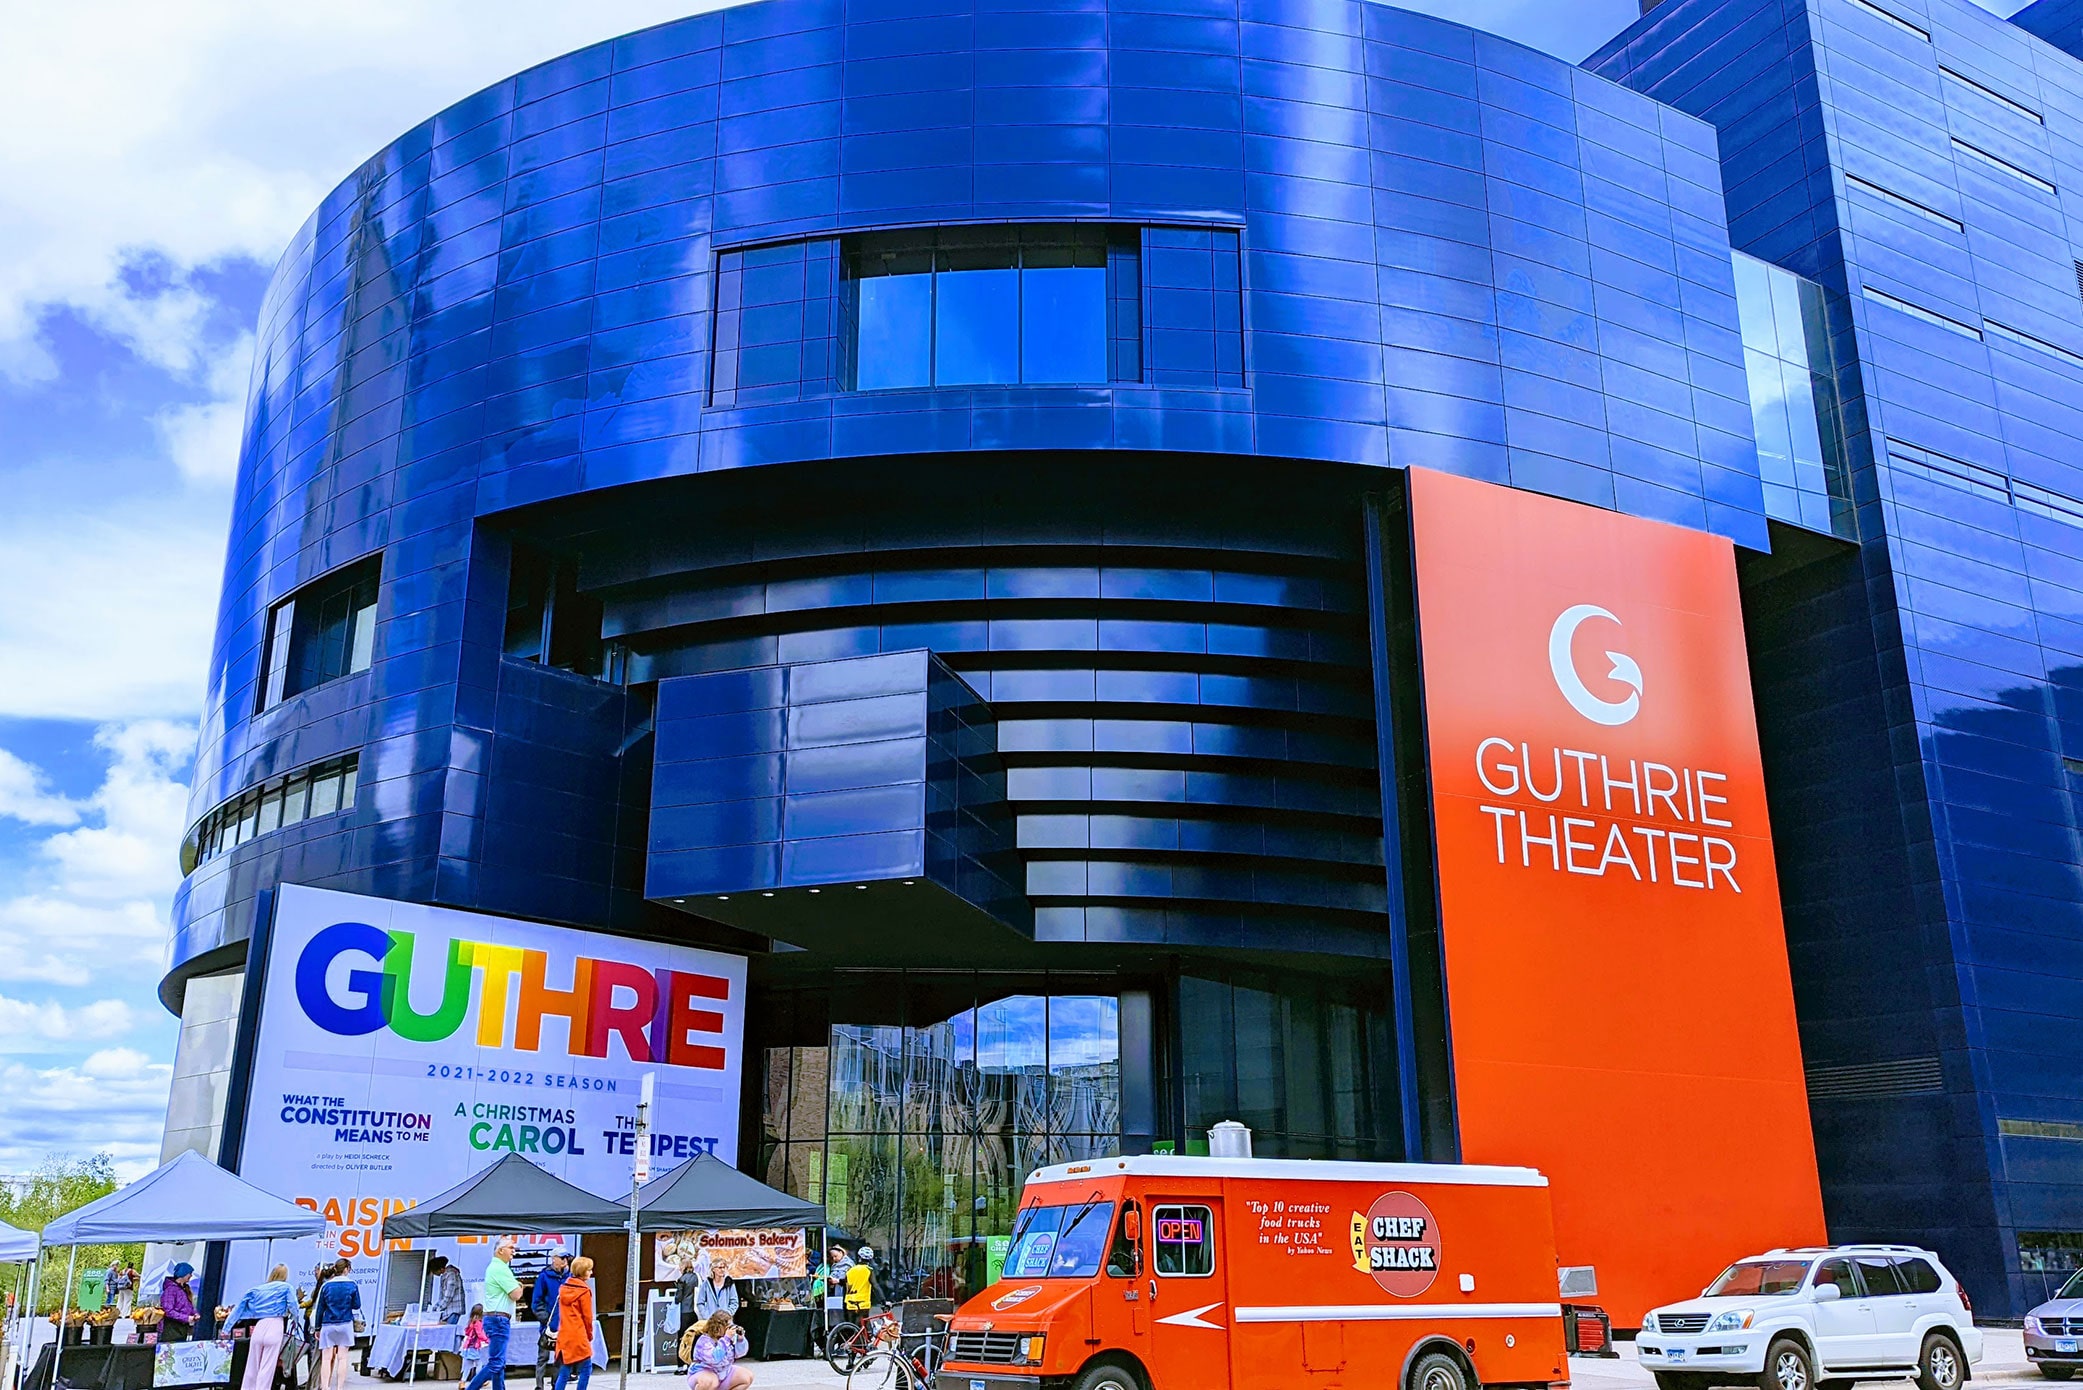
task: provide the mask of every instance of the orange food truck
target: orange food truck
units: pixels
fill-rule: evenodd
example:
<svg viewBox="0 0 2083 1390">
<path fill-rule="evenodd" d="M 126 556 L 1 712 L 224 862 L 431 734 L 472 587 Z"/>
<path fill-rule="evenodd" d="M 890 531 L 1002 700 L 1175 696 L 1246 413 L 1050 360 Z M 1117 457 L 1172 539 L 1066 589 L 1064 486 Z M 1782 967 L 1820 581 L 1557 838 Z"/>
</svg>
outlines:
<svg viewBox="0 0 2083 1390">
<path fill-rule="evenodd" d="M 954 1314 L 935 1390 L 1288 1390 L 1475 1390 L 1479 1386 L 1549 1387 L 1569 1381 L 1547 1181 L 1534 1170 L 1508 1167 L 1153 1156 L 1112 1158 L 1047 1167 L 1031 1176 L 1022 1197 L 1000 1279 Z"/>
</svg>

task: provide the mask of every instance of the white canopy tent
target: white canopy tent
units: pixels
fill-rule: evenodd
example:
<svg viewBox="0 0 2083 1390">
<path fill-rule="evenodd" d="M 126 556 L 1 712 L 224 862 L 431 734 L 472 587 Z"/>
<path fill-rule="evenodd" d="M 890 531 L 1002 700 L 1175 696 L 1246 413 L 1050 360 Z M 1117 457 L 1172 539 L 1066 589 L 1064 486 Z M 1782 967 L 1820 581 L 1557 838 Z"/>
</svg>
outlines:
<svg viewBox="0 0 2083 1390">
<path fill-rule="evenodd" d="M 22 1267 L 17 1273 L 15 1280 L 16 1304 L 19 1328 L 9 1333 L 9 1341 L 17 1360 L 24 1353 L 19 1349 L 27 1345 L 28 1338 L 22 1330 L 28 1328 L 32 1316 L 33 1292 L 36 1286 L 36 1259 L 40 1249 L 38 1236 L 0 1222 L 0 1264 L 17 1263 Z M 0 1358 L 0 1366 L 5 1364 L 4 1358 Z"/>
<path fill-rule="evenodd" d="M 0 1263 L 17 1262 L 27 1262 L 33 1260 L 40 1246 L 39 1238 L 33 1233 L 22 1230 L 0 1222 Z"/>
<path fill-rule="evenodd" d="M 78 1245 L 87 1244 L 214 1241 L 293 1238 L 321 1234 L 325 1229 L 324 1217 L 254 1186 L 192 1151 L 188 1150 L 143 1177 L 46 1225 L 41 1234 L 43 1246 L 71 1246 L 58 1320 L 61 1333 L 58 1355 L 63 1355 L 62 1328 L 76 1269 Z"/>
</svg>

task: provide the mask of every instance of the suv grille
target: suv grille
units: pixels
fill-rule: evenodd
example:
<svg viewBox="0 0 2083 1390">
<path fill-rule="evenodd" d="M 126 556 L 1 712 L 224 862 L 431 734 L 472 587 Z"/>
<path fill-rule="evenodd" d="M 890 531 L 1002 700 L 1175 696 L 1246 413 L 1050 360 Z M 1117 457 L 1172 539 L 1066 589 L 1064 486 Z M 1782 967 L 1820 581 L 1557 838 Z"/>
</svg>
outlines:
<svg viewBox="0 0 2083 1390">
<path fill-rule="evenodd" d="M 2083 1336 L 2083 1318 L 2042 1317 L 2040 1321 L 2046 1335 L 2053 1336 Z"/>
<path fill-rule="evenodd" d="M 1023 1334 L 1011 1333 L 956 1332 L 951 1336 L 947 1360 L 958 1362 L 990 1364 L 1010 1364 L 1015 1360 Z"/>
<path fill-rule="evenodd" d="M 1709 1321 L 1709 1314 L 1679 1314 L 1659 1313 L 1657 1317 L 1658 1328 L 1661 1332 L 1677 1334 L 1692 1334 L 1704 1331 Z"/>
</svg>

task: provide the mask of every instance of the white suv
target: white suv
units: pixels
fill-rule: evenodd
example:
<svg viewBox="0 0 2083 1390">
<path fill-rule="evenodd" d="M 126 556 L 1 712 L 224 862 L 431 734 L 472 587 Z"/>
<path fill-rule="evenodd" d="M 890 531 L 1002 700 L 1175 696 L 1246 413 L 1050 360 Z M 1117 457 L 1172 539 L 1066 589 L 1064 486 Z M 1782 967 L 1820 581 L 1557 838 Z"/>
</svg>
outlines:
<svg viewBox="0 0 2083 1390">
<path fill-rule="evenodd" d="M 1971 1306 L 1957 1282 L 1931 1251 L 1900 1245 L 1847 1245 L 1777 1250 L 1730 1265 L 1697 1299 L 1661 1307 L 1648 1314 L 1636 1343 L 1640 1364 L 1654 1372 L 1659 1390 L 1703 1390 L 1714 1385 L 1753 1384 L 1764 1390 L 1834 1390 L 1855 1380 L 1915 1376 L 1923 1390 L 1958 1390 L 1982 1352 L 1982 1334 L 1973 1324 Z"/>
</svg>

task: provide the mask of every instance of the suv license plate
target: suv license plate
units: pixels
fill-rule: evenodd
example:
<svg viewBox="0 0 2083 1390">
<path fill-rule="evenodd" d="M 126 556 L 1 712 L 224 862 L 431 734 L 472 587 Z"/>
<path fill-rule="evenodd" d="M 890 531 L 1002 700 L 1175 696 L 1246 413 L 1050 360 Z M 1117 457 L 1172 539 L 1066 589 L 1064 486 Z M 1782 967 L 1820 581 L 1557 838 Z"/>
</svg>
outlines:
<svg viewBox="0 0 2083 1390">
<path fill-rule="evenodd" d="M 1687 1353 L 1685 1349 L 1679 1348 L 1668 1348 L 1666 1352 L 1666 1360 L 1672 1363 L 1682 1362 L 1686 1359 Z"/>
<path fill-rule="evenodd" d="M 2068 1354 L 2075 1354 L 2078 1350 L 2078 1339 L 2072 1338 L 2064 1338 L 2055 1340 L 2055 1349 L 2057 1353 Z"/>
</svg>

